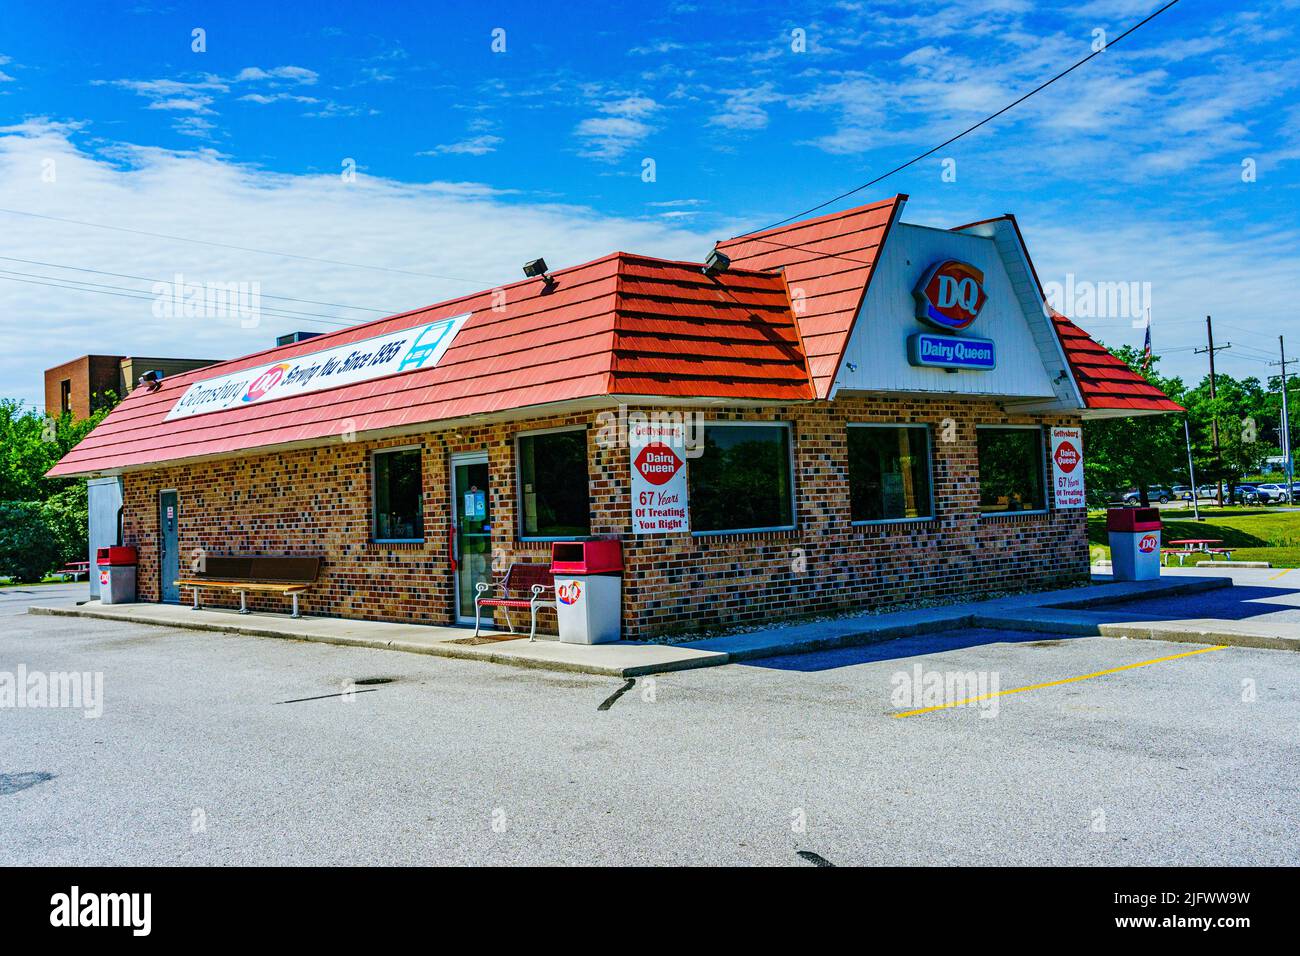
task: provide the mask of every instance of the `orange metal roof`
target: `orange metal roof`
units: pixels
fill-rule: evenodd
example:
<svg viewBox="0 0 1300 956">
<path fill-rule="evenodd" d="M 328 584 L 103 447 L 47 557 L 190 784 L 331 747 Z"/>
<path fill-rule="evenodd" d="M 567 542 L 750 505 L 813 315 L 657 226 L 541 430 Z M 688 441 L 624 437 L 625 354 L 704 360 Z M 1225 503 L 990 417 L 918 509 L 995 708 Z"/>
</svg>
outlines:
<svg viewBox="0 0 1300 956">
<path fill-rule="evenodd" d="M 144 466 L 330 438 L 348 431 L 359 433 L 606 395 L 704 397 L 793 401 L 813 399 L 805 355 L 785 284 L 780 274 L 734 269 L 715 277 L 705 276 L 698 265 L 616 253 L 590 263 L 555 272 L 556 286 L 548 293 L 538 278 L 503 287 L 504 305 L 494 312 L 494 289 L 164 379 L 158 391 L 135 389 L 97 428 L 50 471 L 53 476 Z M 165 421 L 179 397 L 195 382 L 468 313 L 472 314 L 438 365 L 340 387 Z"/>
<path fill-rule="evenodd" d="M 350 431 L 357 434 L 604 396 L 804 401 L 827 397 L 888 234 L 908 197 L 901 195 L 876 203 L 728 240 L 718 245 L 733 261 L 729 271 L 706 277 L 698 264 L 619 253 L 554 273 L 554 289 L 533 278 L 164 379 L 158 391 L 135 389 L 102 423 L 51 470 L 50 475 L 74 475 L 147 466 L 328 439 Z M 166 417 L 190 384 L 466 314 L 470 317 L 436 367 L 166 421 Z M 1181 409 L 1061 315 L 1054 314 L 1054 325 L 1088 409 L 1176 411 Z"/>
<path fill-rule="evenodd" d="M 1127 410 L 1137 412 L 1175 412 L 1184 410 L 1108 350 L 1062 314 L 1051 309 L 1053 323 L 1080 391 L 1089 410 Z"/>
<path fill-rule="evenodd" d="M 828 397 L 841 359 L 889 230 L 908 197 L 899 195 L 885 201 L 726 240 L 717 246 L 732 259 L 733 265 L 753 269 L 781 269 L 795 298 L 796 310 L 818 398 Z"/>
</svg>

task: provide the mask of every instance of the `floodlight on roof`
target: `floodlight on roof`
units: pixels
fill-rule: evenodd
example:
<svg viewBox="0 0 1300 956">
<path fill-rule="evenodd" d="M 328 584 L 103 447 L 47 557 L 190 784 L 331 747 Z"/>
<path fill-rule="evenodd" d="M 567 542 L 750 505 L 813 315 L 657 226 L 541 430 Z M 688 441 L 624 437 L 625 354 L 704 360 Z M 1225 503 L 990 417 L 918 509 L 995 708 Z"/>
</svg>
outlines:
<svg viewBox="0 0 1300 956">
<path fill-rule="evenodd" d="M 731 259 L 714 247 L 707 256 L 702 270 L 706 275 L 713 276 L 726 271 L 731 266 Z"/>
</svg>

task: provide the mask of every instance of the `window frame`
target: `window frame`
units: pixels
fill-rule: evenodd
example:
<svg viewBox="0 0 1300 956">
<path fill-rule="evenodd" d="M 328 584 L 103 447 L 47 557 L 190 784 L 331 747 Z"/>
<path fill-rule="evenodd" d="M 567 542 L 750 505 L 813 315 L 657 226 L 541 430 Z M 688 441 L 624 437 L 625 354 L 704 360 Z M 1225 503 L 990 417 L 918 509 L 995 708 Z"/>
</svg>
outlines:
<svg viewBox="0 0 1300 956">
<path fill-rule="evenodd" d="M 1039 448 L 1038 465 L 1043 494 L 1044 507 L 1040 509 L 1016 511 L 983 511 L 977 502 L 977 513 L 980 520 L 1004 518 L 1008 516 L 1047 515 L 1051 513 L 1051 489 L 1048 483 L 1045 451 L 1047 444 L 1044 440 L 1045 425 L 1037 424 L 1004 424 L 989 423 L 976 425 L 977 433 L 981 430 L 1018 430 L 1037 431 L 1039 436 Z M 979 467 L 982 460 L 979 455 L 977 434 L 976 449 L 977 463 L 976 477 L 979 478 Z"/>
<path fill-rule="evenodd" d="M 849 471 L 847 441 L 848 443 L 848 429 L 857 428 L 923 429 L 926 437 L 925 453 L 927 466 L 928 502 L 928 514 L 924 516 L 897 518 L 851 520 L 851 526 L 857 527 L 928 522 L 933 522 L 937 519 L 934 484 L 934 466 L 932 430 L 931 423 L 846 422 L 846 476 L 850 484 L 849 503 L 850 516 L 852 512 L 852 494 L 851 487 L 852 477 Z"/>
<path fill-rule="evenodd" d="M 377 544 L 400 544 L 425 543 L 427 539 L 427 530 L 424 519 L 424 447 L 420 444 L 413 444 L 372 449 L 370 453 L 370 503 L 371 507 L 370 530 L 370 542 Z M 378 483 L 375 459 L 381 455 L 414 451 L 419 452 L 420 476 L 420 495 L 421 536 L 416 538 L 379 537 L 377 526 L 378 513 L 377 502 Z"/>
<path fill-rule="evenodd" d="M 591 537 L 590 513 L 588 517 L 588 533 L 584 535 L 556 536 L 525 535 L 525 514 L 523 498 L 524 494 L 522 475 L 522 456 L 520 452 L 520 439 L 531 438 L 545 435 L 576 431 L 584 433 L 584 459 L 586 466 L 587 497 L 590 505 L 591 497 L 591 467 L 586 438 L 589 427 L 586 423 L 518 431 L 513 435 L 516 519 L 516 540 L 526 542 L 579 541 Z"/>
<path fill-rule="evenodd" d="M 794 434 L 791 421 L 706 421 L 703 426 L 706 431 L 711 427 L 779 427 L 785 431 L 786 439 L 787 465 L 790 488 L 790 523 L 786 525 L 751 527 L 752 528 L 696 531 L 692 526 L 691 537 L 722 536 L 770 532 L 780 532 L 797 530 L 799 517 L 794 448 Z M 690 459 L 687 459 L 688 511 L 688 520 L 693 524 L 690 507 L 689 488 L 689 477 Z"/>
</svg>

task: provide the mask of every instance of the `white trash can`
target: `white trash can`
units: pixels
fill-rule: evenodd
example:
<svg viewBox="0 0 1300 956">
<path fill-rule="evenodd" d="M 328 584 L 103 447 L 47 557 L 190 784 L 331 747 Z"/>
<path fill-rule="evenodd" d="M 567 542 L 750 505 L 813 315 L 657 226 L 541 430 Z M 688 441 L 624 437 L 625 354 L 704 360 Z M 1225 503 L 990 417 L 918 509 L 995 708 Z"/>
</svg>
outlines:
<svg viewBox="0 0 1300 956">
<path fill-rule="evenodd" d="M 620 541 L 607 539 L 595 539 L 590 541 L 556 542 L 552 544 L 552 572 L 554 576 L 558 633 L 561 642 L 586 645 L 618 641 L 621 637 L 621 588 L 622 566 Z"/>
<path fill-rule="evenodd" d="M 114 604 L 135 603 L 137 596 L 137 550 L 133 547 L 112 546 L 98 549 L 96 563 L 99 568 L 100 598 L 101 604 L 109 605 Z"/>
<path fill-rule="evenodd" d="M 1161 523 L 1158 510 L 1150 508 L 1109 509 L 1107 516 L 1108 537 L 1111 550 L 1112 576 L 1117 581 L 1138 581 L 1159 579 L 1161 571 Z"/>
</svg>

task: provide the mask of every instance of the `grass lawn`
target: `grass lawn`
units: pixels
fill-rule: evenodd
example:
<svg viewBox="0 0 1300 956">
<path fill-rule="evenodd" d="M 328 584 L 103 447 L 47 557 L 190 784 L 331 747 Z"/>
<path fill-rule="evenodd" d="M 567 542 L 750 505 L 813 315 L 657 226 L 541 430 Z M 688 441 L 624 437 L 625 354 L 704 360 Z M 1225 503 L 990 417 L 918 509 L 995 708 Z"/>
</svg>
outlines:
<svg viewBox="0 0 1300 956">
<path fill-rule="evenodd" d="M 1300 567 L 1300 511 L 1269 511 L 1257 509 L 1229 508 L 1225 509 L 1201 509 L 1205 520 L 1197 522 L 1190 511 L 1165 511 L 1162 515 L 1163 525 L 1162 540 L 1166 548 L 1171 540 L 1195 538 L 1219 538 L 1223 540 L 1221 547 L 1233 549 L 1233 561 L 1266 561 L 1278 568 Z M 1095 561 L 1102 553 L 1109 557 L 1104 513 L 1090 514 L 1088 522 L 1089 539 Z M 1223 556 L 1199 555 L 1188 559 L 1188 564 Z M 1171 565 L 1178 566 L 1175 558 Z"/>
<path fill-rule="evenodd" d="M 48 576 L 40 582 L 21 584 L 16 583 L 7 578 L 0 577 L 0 589 L 12 587 L 27 587 L 65 583 L 69 583 L 71 579 L 67 579 L 60 577 Z"/>
</svg>

